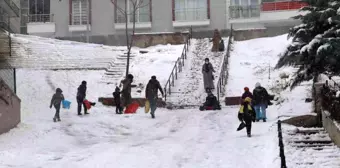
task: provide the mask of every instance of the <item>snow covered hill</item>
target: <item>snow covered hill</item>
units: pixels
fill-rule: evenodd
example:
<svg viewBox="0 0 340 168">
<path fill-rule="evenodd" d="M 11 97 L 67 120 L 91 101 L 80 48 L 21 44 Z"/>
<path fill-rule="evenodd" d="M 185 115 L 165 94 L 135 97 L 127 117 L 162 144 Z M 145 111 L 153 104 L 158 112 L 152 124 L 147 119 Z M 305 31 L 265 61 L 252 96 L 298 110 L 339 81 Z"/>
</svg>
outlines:
<svg viewBox="0 0 340 168">
<path fill-rule="evenodd" d="M 211 52 L 212 42 L 208 41 L 210 40 L 206 38 L 204 39 L 195 39 L 193 40 L 191 49 L 189 49 L 188 59 L 186 60 L 183 72 L 179 73 L 178 80 L 175 81 L 175 86 L 172 90 L 171 94 L 168 99 L 170 103 L 174 104 L 176 106 L 180 106 L 182 105 L 187 106 L 196 105 L 200 105 L 205 101 L 206 94 L 203 83 L 202 67 L 204 63 L 204 58 L 209 58 L 216 72 L 214 74 L 216 79 L 218 79 L 220 70 L 222 67 L 223 59 L 226 52 Z M 228 38 L 223 40 L 225 41 L 225 46 L 227 46 Z M 215 80 L 215 87 L 217 83 L 217 80 Z"/>
<path fill-rule="evenodd" d="M 39 167 L 58 168 L 110 168 L 114 167 L 125 168 L 141 167 L 156 168 L 273 168 L 280 167 L 279 152 L 277 134 L 277 119 L 282 116 L 310 113 L 311 104 L 305 103 L 304 99 L 310 91 L 308 81 L 292 92 L 284 90 L 279 97 L 283 100 L 280 104 L 270 106 L 267 113 L 268 121 L 253 123 L 251 139 L 247 137 L 245 130 L 235 131 L 239 124 L 237 117 L 238 107 L 225 107 L 220 111 L 206 111 L 202 112 L 197 109 L 171 110 L 159 108 L 156 112 L 156 119 L 151 119 L 150 114 L 145 114 L 143 108 L 139 109 L 137 114 L 127 115 L 116 115 L 114 108 L 98 104 L 90 110 L 90 115 L 81 117 L 77 116 L 75 100 L 77 89 L 82 80 L 88 81 L 87 99 L 95 102 L 99 96 L 110 95 L 115 87 L 99 82 L 106 71 L 100 70 L 65 70 L 56 71 L 50 70 L 18 69 L 17 74 L 17 92 L 22 101 L 22 121 L 17 127 L 0 136 L 0 168 L 35 168 Z M 284 49 L 287 42 L 285 36 L 280 37 L 265 38 L 236 42 L 236 47 L 231 57 L 230 75 L 227 87 L 232 92 L 228 95 L 240 95 L 245 84 L 251 88 L 258 79 L 265 86 L 281 86 L 275 83 L 278 75 L 283 70 L 291 72 L 289 68 L 271 72 L 271 80 L 266 79 L 269 71 L 264 71 L 268 66 L 267 61 L 261 53 L 273 53 L 265 58 L 277 59 L 275 54 Z M 176 46 L 158 46 L 158 48 L 148 54 L 135 57 L 131 69 L 137 80 L 145 84 L 151 75 L 156 75 L 162 84 L 166 81 L 174 62 L 178 58 Z M 49 108 L 50 99 L 57 87 L 62 89 L 66 99 L 72 102 L 71 109 L 61 109 L 61 122 L 56 123 L 52 121 L 54 110 Z M 194 66 L 188 68 L 191 72 L 182 76 L 192 77 L 201 72 L 200 68 L 207 52 L 202 51 L 198 61 L 192 60 Z M 335 160 L 322 165 L 323 154 L 320 152 L 314 155 L 320 158 L 319 164 L 326 168 L 335 168 L 331 166 L 339 165 L 339 161 Z M 291 156 L 308 157 L 307 155 L 300 155 L 301 151 L 287 149 Z M 207 40 L 202 40 L 203 44 L 196 41 L 194 46 L 210 48 Z M 326 154 L 340 153 L 339 148 L 326 148 Z M 196 97 L 189 99 L 189 95 L 180 99 L 190 102 L 200 102 Z M 291 167 L 302 167 L 294 165 L 297 160 L 288 156 Z M 199 86 L 194 89 L 200 89 L 201 79 L 192 81 Z M 218 56 L 212 64 L 218 64 Z M 200 90 L 196 90 L 191 93 L 197 95 Z M 183 82 L 188 87 L 187 79 Z M 274 47 L 277 52 L 271 52 Z"/>
</svg>

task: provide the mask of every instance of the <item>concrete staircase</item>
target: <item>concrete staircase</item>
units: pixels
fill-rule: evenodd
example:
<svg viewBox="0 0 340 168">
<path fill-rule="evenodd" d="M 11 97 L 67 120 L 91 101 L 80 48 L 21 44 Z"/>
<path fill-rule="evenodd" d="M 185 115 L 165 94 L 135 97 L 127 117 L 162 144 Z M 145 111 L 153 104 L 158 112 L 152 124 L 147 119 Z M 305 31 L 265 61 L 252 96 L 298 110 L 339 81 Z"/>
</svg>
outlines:
<svg viewBox="0 0 340 168">
<path fill-rule="evenodd" d="M 114 84 L 118 85 L 120 80 L 123 78 L 124 78 L 127 64 L 127 53 L 123 53 L 125 54 L 118 55 L 115 60 L 109 63 L 109 67 L 106 70 L 106 71 L 102 77 L 102 78 L 99 83 Z M 136 56 L 136 54 L 132 53 L 131 52 L 130 59 L 130 66 L 133 61 L 133 60 Z"/>
<path fill-rule="evenodd" d="M 10 39 L 7 33 L 7 32 L 0 28 L 0 62 L 4 61 L 9 57 L 11 49 L 10 51 Z"/>
<path fill-rule="evenodd" d="M 201 105 L 205 100 L 207 94 L 206 93 L 204 88 L 203 81 L 202 67 L 204 63 L 205 58 L 209 58 L 216 72 L 214 74 L 215 79 L 219 78 L 220 71 L 222 67 L 223 59 L 227 51 L 221 52 L 211 52 L 212 44 L 208 38 L 203 39 L 198 39 L 191 44 L 192 49 L 189 49 L 188 58 L 185 62 L 184 70 L 179 74 L 178 78 L 175 82 L 170 95 L 167 100 L 172 106 L 187 107 L 192 107 Z M 228 39 L 222 39 L 226 42 L 228 42 Z M 216 87 L 217 81 L 218 80 L 214 80 Z M 216 88 L 214 93 L 216 96 Z M 224 45 L 227 46 L 227 44 Z"/>
<path fill-rule="evenodd" d="M 324 128 L 297 128 L 293 130 L 289 130 L 283 134 L 285 154 L 286 157 L 287 167 L 301 168 L 310 167 L 323 167 L 327 168 L 340 167 L 340 150 L 331 140 L 328 134 Z"/>
</svg>

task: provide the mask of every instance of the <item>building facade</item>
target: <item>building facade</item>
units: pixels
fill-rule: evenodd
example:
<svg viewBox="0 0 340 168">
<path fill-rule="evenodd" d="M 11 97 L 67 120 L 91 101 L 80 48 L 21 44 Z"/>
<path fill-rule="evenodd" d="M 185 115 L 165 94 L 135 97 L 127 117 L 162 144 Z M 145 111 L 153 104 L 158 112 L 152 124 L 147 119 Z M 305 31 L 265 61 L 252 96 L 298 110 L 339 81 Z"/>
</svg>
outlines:
<svg viewBox="0 0 340 168">
<path fill-rule="evenodd" d="M 88 34 L 91 36 L 101 36 L 124 33 L 125 29 L 125 23 L 128 22 L 128 27 L 132 29 L 132 23 L 135 18 L 137 32 L 170 32 L 187 30 L 191 25 L 195 31 L 204 31 L 216 29 L 229 29 L 232 23 L 235 29 L 265 28 L 269 26 L 282 26 L 283 22 L 288 27 L 297 23 L 290 18 L 298 14 L 298 9 L 305 4 L 296 1 L 254 0 L 136 0 L 136 5 L 140 8 L 133 10 L 135 5 L 129 1 L 125 6 L 125 0 L 29 0 L 29 14 L 28 33 L 30 34 L 48 37 L 62 37 L 83 36 Z M 125 18 L 125 9 L 127 9 L 128 18 Z M 132 12 L 135 11 L 135 16 L 134 18 Z"/>
<path fill-rule="evenodd" d="M 28 8 L 28 0 L 1 0 L 0 3 L 0 27 L 10 32 L 17 33 L 21 33 L 26 34 L 27 32 L 27 28 Z"/>
</svg>

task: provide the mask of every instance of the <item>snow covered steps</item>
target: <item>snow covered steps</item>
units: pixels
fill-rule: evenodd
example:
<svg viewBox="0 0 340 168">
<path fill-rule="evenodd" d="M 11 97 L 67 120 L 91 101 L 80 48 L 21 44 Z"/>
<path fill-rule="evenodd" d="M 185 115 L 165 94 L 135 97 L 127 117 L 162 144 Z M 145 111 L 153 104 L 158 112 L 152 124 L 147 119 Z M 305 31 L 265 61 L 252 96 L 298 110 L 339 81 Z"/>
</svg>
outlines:
<svg viewBox="0 0 340 168">
<path fill-rule="evenodd" d="M 213 66 L 216 72 L 214 73 L 215 77 L 215 84 L 219 76 L 218 76 L 221 69 L 224 56 L 227 52 L 211 52 L 212 44 L 208 38 L 203 39 L 194 39 L 189 48 L 188 57 L 185 61 L 185 65 L 182 72 L 178 76 L 178 80 L 176 80 L 173 88 L 171 88 L 171 95 L 167 97 L 167 102 L 179 107 L 192 106 L 197 106 L 201 105 L 204 101 L 206 96 L 204 87 L 203 82 L 202 67 L 204 63 L 205 58 L 209 58 L 209 59 Z M 228 39 L 224 39 L 225 42 L 228 42 Z M 173 94 L 173 92 L 177 92 L 177 94 Z"/>
<path fill-rule="evenodd" d="M 118 80 L 122 78 L 125 74 L 125 72 L 127 64 L 127 53 L 123 53 L 125 54 L 118 55 L 115 60 L 109 63 L 109 67 L 106 70 L 106 71 L 102 77 L 100 83 L 113 84 L 118 83 Z M 132 53 L 131 52 L 130 59 L 130 64 L 136 56 L 136 54 Z"/>
<path fill-rule="evenodd" d="M 322 128 L 300 128 L 292 129 L 282 128 L 286 130 L 283 135 L 284 143 L 285 155 L 286 157 L 287 167 L 301 168 L 304 167 L 340 167 L 340 150 L 331 140 L 327 132 Z"/>
</svg>

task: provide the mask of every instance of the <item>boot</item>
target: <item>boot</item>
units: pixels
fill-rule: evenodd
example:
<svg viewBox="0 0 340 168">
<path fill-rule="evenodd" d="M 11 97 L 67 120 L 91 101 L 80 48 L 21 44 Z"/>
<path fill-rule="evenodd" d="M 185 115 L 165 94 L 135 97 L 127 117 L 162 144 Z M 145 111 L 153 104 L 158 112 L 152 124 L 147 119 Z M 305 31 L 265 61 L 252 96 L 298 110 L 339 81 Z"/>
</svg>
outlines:
<svg viewBox="0 0 340 168">
<path fill-rule="evenodd" d="M 150 117 L 155 118 L 155 115 L 153 114 L 150 115 L 152 116 Z"/>
<path fill-rule="evenodd" d="M 78 113 L 79 116 L 83 114 L 82 113 Z"/>
<path fill-rule="evenodd" d="M 247 133 L 247 136 L 250 137 L 251 137 L 251 133 Z"/>
<path fill-rule="evenodd" d="M 84 114 L 86 115 L 90 113 L 86 112 Z"/>
<path fill-rule="evenodd" d="M 53 118 L 53 121 L 56 122 L 56 118 Z"/>
<path fill-rule="evenodd" d="M 57 119 L 59 123 L 61 120 L 60 118 Z"/>
<path fill-rule="evenodd" d="M 266 119 L 263 119 L 263 122 L 266 122 Z"/>
</svg>

